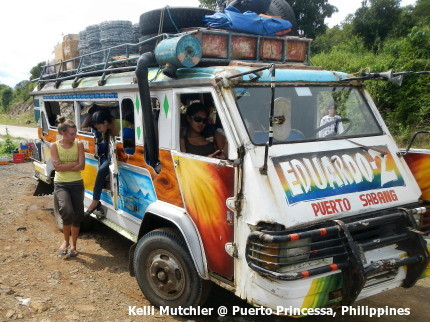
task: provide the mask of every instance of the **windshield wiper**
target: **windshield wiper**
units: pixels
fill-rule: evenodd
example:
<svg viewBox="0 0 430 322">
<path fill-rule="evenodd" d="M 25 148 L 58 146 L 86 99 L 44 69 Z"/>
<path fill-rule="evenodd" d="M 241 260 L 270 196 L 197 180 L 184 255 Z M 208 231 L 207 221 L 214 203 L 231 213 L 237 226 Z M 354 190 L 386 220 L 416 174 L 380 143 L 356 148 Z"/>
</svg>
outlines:
<svg viewBox="0 0 430 322">
<path fill-rule="evenodd" d="M 372 150 L 376 151 L 382 155 L 382 156 L 387 155 L 387 152 L 379 149 L 378 148 L 370 147 L 367 146 L 356 142 L 348 138 L 345 138 L 345 140 L 354 144 L 357 146 L 358 146 L 367 152 L 370 150 Z"/>
</svg>

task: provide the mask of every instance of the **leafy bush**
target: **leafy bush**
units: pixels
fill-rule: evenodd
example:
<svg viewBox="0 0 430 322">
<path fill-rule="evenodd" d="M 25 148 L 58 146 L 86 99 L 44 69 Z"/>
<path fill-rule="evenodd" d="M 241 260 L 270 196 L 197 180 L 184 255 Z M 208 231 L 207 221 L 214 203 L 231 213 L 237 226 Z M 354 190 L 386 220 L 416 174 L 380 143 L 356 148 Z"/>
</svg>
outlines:
<svg viewBox="0 0 430 322">
<path fill-rule="evenodd" d="M 395 37 L 386 40 L 383 46 L 377 54 L 356 44 L 359 38 L 346 40 L 342 37 L 346 41 L 335 44 L 328 53 L 322 52 L 312 57 L 312 62 L 317 65 L 330 70 L 337 70 L 353 73 L 368 68 L 373 72 L 382 72 L 392 70 L 396 72 L 411 71 L 425 71 L 430 69 L 430 26 L 417 26 L 412 28 L 408 34 L 401 38 Z M 405 75 L 401 87 L 389 82 L 377 81 L 366 81 L 364 85 L 374 99 L 377 106 L 392 133 L 403 145 L 412 135 L 414 131 L 430 129 L 430 93 L 429 89 L 430 75 L 423 75 L 411 74 Z"/>
<path fill-rule="evenodd" d="M 11 155 L 11 152 L 15 150 L 18 146 L 18 144 L 17 144 L 12 141 L 7 129 L 6 130 L 6 134 L 4 142 L 0 145 L 0 154 L 3 155 Z"/>
</svg>

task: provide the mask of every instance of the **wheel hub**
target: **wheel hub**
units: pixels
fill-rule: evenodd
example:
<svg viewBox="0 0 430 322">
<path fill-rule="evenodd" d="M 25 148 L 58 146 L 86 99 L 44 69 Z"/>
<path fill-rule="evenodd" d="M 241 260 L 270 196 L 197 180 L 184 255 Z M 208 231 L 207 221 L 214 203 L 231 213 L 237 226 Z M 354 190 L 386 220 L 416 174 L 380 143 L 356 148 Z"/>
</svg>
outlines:
<svg viewBox="0 0 430 322">
<path fill-rule="evenodd" d="M 163 253 L 164 254 L 158 253 L 153 256 L 149 266 L 150 281 L 152 282 L 154 291 L 163 298 L 171 300 L 177 298 L 182 294 L 185 285 L 184 274 L 182 268 L 174 257 L 169 254 Z"/>
</svg>

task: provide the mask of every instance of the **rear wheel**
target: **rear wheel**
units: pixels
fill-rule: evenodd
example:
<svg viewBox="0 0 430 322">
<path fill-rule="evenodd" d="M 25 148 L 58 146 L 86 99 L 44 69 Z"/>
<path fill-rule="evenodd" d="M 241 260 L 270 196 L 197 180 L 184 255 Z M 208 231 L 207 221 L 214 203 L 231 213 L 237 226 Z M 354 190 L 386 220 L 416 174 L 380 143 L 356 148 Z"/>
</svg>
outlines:
<svg viewBox="0 0 430 322">
<path fill-rule="evenodd" d="M 135 250 L 134 261 L 135 274 L 140 288 L 145 296 L 153 305 L 158 306 L 181 307 L 196 306 L 202 304 L 206 298 L 210 288 L 210 282 L 201 279 L 196 270 L 194 264 L 183 240 L 173 229 L 163 228 L 151 232 L 141 238 Z"/>
</svg>

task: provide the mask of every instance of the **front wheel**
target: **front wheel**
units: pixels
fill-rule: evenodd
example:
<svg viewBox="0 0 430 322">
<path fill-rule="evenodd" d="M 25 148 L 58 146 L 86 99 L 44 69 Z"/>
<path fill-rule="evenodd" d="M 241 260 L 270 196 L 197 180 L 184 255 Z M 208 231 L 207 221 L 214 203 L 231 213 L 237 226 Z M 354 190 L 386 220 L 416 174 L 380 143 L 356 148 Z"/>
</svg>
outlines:
<svg viewBox="0 0 430 322">
<path fill-rule="evenodd" d="M 165 228 L 155 230 L 149 233 L 140 239 L 136 248 L 134 258 L 134 264 L 135 274 L 140 288 L 147 299 L 155 306 L 184 307 L 197 306 L 203 303 L 207 296 L 210 286 L 210 282 L 201 279 L 196 270 L 193 262 L 185 244 L 182 238 L 176 234 L 174 230 Z"/>
</svg>

